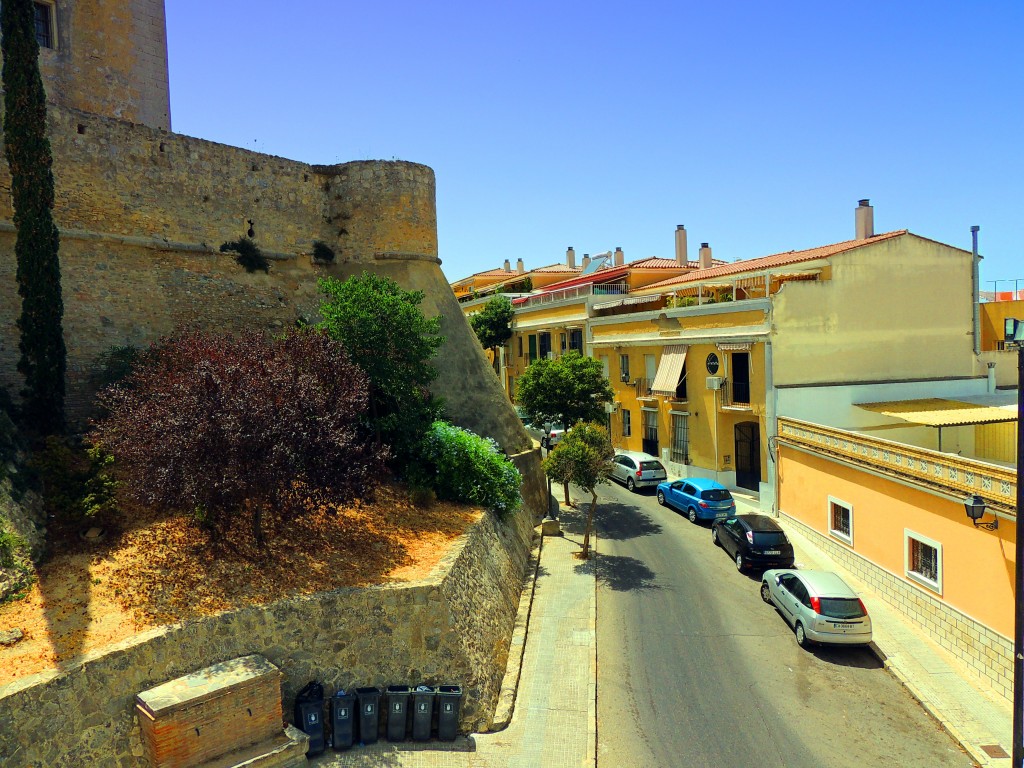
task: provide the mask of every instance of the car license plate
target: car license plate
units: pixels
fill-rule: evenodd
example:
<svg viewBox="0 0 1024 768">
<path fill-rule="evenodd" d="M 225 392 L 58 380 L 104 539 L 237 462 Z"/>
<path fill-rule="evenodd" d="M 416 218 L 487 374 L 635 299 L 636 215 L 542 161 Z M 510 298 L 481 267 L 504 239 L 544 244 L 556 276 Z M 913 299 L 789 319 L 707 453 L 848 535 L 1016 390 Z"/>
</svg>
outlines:
<svg viewBox="0 0 1024 768">
<path fill-rule="evenodd" d="M 779 555 L 781 554 L 780 550 L 766 550 L 762 553 L 765 555 Z"/>
<path fill-rule="evenodd" d="M 728 517 L 728 512 L 719 512 L 714 516 L 717 518 L 724 518 Z"/>
</svg>

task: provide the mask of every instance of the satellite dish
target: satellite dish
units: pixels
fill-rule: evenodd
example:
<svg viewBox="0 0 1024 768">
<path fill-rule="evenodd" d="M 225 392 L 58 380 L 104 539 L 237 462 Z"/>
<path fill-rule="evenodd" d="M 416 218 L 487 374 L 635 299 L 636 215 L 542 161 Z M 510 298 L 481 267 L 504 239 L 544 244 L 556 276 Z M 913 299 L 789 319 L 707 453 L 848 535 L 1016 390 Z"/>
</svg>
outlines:
<svg viewBox="0 0 1024 768">
<path fill-rule="evenodd" d="M 595 255 L 587 266 L 582 271 L 581 275 L 587 275 L 595 272 L 606 265 L 611 260 L 612 256 L 611 252 L 606 252 L 604 253 Z"/>
</svg>

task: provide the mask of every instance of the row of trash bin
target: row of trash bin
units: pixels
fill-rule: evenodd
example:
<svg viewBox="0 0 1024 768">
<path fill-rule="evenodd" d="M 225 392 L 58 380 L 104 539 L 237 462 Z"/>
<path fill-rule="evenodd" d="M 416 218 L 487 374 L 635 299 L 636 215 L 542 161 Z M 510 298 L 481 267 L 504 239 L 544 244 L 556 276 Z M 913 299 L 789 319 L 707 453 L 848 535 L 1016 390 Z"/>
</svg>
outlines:
<svg viewBox="0 0 1024 768">
<path fill-rule="evenodd" d="M 420 686 L 391 685 L 383 693 L 378 687 L 360 687 L 351 692 L 339 690 L 329 698 L 329 734 L 324 722 L 325 700 L 322 684 L 315 681 L 306 685 L 297 695 L 295 705 L 295 725 L 310 737 L 307 755 L 322 754 L 328 743 L 336 750 L 347 750 L 355 743 L 369 744 L 378 741 L 382 724 L 388 741 L 404 741 L 408 736 L 417 741 L 428 741 L 435 730 L 438 740 L 454 741 L 457 735 L 462 692 L 460 685 Z M 381 710 L 382 694 L 386 708 Z"/>
</svg>

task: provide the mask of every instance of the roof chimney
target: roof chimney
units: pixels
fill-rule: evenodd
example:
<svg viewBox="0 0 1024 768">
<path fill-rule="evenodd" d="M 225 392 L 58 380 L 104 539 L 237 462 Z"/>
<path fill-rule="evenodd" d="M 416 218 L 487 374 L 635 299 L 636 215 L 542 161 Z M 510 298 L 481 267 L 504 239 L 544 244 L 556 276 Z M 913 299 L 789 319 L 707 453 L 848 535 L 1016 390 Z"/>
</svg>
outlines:
<svg viewBox="0 0 1024 768">
<path fill-rule="evenodd" d="M 708 242 L 701 243 L 699 254 L 699 269 L 707 269 L 711 268 L 713 264 L 711 247 L 710 249 Z"/>
<path fill-rule="evenodd" d="M 687 232 L 684 225 L 681 224 L 676 226 L 675 235 L 675 256 L 677 264 L 684 267 L 688 264 Z"/>
<path fill-rule="evenodd" d="M 614 251 L 613 260 L 614 266 L 624 266 L 624 254 L 621 247 L 617 246 Z"/>
<path fill-rule="evenodd" d="M 510 261 L 507 258 L 504 262 L 503 267 L 504 271 L 508 272 L 511 271 Z"/>
<path fill-rule="evenodd" d="M 516 269 L 517 273 L 521 274 L 525 272 L 524 260 L 520 257 L 517 261 L 517 265 Z"/>
<path fill-rule="evenodd" d="M 582 261 L 582 267 L 584 271 L 591 263 L 591 259 L 589 254 L 584 254 Z"/>
<path fill-rule="evenodd" d="M 573 246 L 568 246 L 566 253 L 566 265 L 571 269 L 575 269 L 576 266 L 575 261 L 575 252 Z"/>
<path fill-rule="evenodd" d="M 874 236 L 873 208 L 869 203 L 869 199 L 862 199 L 858 201 L 858 206 L 855 210 L 855 240 L 864 240 Z"/>
</svg>

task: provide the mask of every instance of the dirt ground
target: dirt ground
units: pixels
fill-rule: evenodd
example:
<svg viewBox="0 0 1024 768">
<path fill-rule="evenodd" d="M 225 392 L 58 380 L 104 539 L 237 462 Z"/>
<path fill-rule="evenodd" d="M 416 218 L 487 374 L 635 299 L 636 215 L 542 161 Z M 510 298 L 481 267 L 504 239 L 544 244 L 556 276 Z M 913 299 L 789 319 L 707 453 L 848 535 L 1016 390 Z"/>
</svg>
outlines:
<svg viewBox="0 0 1024 768">
<path fill-rule="evenodd" d="M 71 662 L 84 653 L 121 640 L 152 627 L 202 615 L 209 615 L 247 604 L 264 604 L 291 595 L 312 593 L 340 587 L 415 580 L 428 575 L 454 541 L 481 513 L 477 509 L 438 501 L 425 508 L 412 505 L 404 488 L 388 484 L 376 490 L 373 498 L 357 501 L 342 508 L 316 508 L 292 523 L 269 532 L 269 553 L 261 554 L 255 547 L 212 545 L 206 533 L 185 516 L 161 517 L 148 510 L 124 506 L 119 520 L 108 526 L 102 542 L 85 543 L 73 531 L 51 537 L 51 550 L 58 552 L 38 568 L 36 582 L 23 599 L 0 606 L 0 630 L 20 629 L 25 637 L 13 646 L 0 647 L 0 684 Z"/>
</svg>

